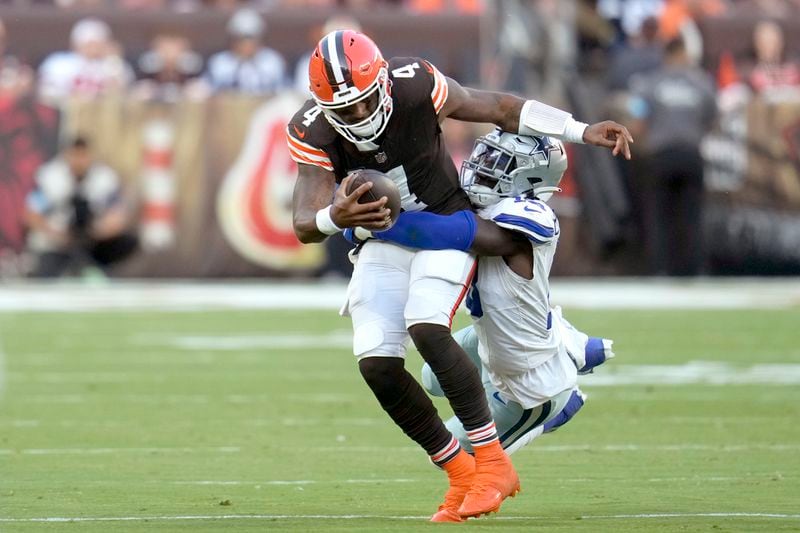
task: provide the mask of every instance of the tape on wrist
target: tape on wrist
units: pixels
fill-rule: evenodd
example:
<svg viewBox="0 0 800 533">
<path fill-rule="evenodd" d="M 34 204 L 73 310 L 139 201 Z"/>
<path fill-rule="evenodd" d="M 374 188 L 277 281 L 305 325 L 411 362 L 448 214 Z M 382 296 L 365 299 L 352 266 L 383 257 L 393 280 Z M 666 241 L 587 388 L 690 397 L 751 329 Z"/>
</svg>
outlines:
<svg viewBox="0 0 800 533">
<path fill-rule="evenodd" d="M 360 226 L 356 226 L 354 230 L 354 234 L 357 239 L 364 241 L 368 239 L 373 238 L 372 232 Z"/>
<path fill-rule="evenodd" d="M 567 121 L 564 134 L 562 140 L 571 143 L 585 144 L 584 143 L 583 135 L 589 124 L 577 121 L 570 117 Z"/>
<path fill-rule="evenodd" d="M 552 136 L 570 143 L 583 143 L 583 134 L 587 124 L 574 120 L 570 113 L 535 100 L 529 100 L 524 103 L 520 113 L 518 132 L 522 135 L 530 136 L 537 135 Z"/>
<path fill-rule="evenodd" d="M 326 207 L 317 211 L 315 219 L 318 230 L 322 233 L 328 235 L 333 235 L 342 231 L 342 228 L 338 227 L 333 221 L 330 214 L 332 208 L 332 204 Z"/>
</svg>

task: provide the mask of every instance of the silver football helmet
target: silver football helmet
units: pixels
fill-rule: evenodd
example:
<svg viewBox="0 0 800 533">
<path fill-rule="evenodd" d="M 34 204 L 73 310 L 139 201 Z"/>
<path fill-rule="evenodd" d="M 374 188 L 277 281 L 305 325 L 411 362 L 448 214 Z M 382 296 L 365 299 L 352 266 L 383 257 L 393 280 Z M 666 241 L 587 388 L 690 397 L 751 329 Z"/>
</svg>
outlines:
<svg viewBox="0 0 800 533">
<path fill-rule="evenodd" d="M 558 186 L 567 167 L 567 155 L 562 142 L 552 137 L 540 136 L 524 136 L 514 133 L 504 132 L 498 129 L 477 139 L 470 157 L 462 165 L 460 174 L 461 186 L 467 193 L 474 206 L 483 207 L 494 204 L 506 197 L 525 196 L 534 197 L 547 202 L 554 192 L 561 190 Z"/>
</svg>

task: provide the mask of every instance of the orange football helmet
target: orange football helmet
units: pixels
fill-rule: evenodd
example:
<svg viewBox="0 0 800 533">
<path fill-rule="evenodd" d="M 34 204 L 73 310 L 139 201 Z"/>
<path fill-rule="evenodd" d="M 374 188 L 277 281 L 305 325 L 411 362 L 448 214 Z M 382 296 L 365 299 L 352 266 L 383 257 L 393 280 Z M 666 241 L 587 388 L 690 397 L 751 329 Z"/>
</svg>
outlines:
<svg viewBox="0 0 800 533">
<path fill-rule="evenodd" d="M 329 33 L 322 38 L 313 53 L 309 63 L 310 91 L 316 103 L 322 110 L 327 120 L 337 132 L 353 143 L 365 143 L 375 141 L 385 129 L 393 109 L 387 63 L 376 44 L 364 34 L 350 30 L 337 30 Z M 354 122 L 343 119 L 345 108 L 361 102 L 367 103 L 369 115 Z"/>
</svg>

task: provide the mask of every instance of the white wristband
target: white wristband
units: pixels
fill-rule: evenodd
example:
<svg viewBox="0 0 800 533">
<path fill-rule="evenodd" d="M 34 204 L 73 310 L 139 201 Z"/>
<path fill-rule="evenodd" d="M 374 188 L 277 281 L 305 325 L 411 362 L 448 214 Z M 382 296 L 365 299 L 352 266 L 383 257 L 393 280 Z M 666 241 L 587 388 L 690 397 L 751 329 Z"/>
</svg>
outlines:
<svg viewBox="0 0 800 533">
<path fill-rule="evenodd" d="M 332 208 L 332 204 L 326 207 L 317 211 L 315 219 L 318 230 L 322 233 L 328 235 L 333 235 L 342 231 L 333 221 L 330 214 Z"/>
<path fill-rule="evenodd" d="M 571 143 L 584 144 L 583 135 L 589 124 L 577 121 L 570 117 L 566 122 L 565 129 L 562 140 Z"/>
<path fill-rule="evenodd" d="M 528 100 L 523 105 L 520 115 L 518 132 L 522 135 L 531 136 L 535 135 L 544 136 L 552 136 L 565 141 L 575 143 L 583 143 L 583 134 L 587 124 L 573 120 L 570 113 L 535 100 Z"/>
</svg>

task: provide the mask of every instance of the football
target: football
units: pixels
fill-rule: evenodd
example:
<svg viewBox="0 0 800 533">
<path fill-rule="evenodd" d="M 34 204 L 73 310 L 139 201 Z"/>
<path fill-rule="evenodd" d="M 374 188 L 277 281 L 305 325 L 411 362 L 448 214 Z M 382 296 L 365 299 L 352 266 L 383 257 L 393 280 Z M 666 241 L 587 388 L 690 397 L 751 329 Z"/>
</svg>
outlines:
<svg viewBox="0 0 800 533">
<path fill-rule="evenodd" d="M 391 215 L 390 214 L 392 225 L 396 222 L 401 210 L 401 199 L 399 190 L 394 181 L 385 174 L 376 170 L 366 169 L 363 169 L 352 172 L 353 178 L 350 182 L 346 192 L 348 195 L 355 191 L 358 187 L 367 182 L 372 182 L 372 188 L 359 198 L 359 203 L 370 203 L 378 200 L 385 195 L 388 200 L 386 207 L 390 209 Z"/>
</svg>

